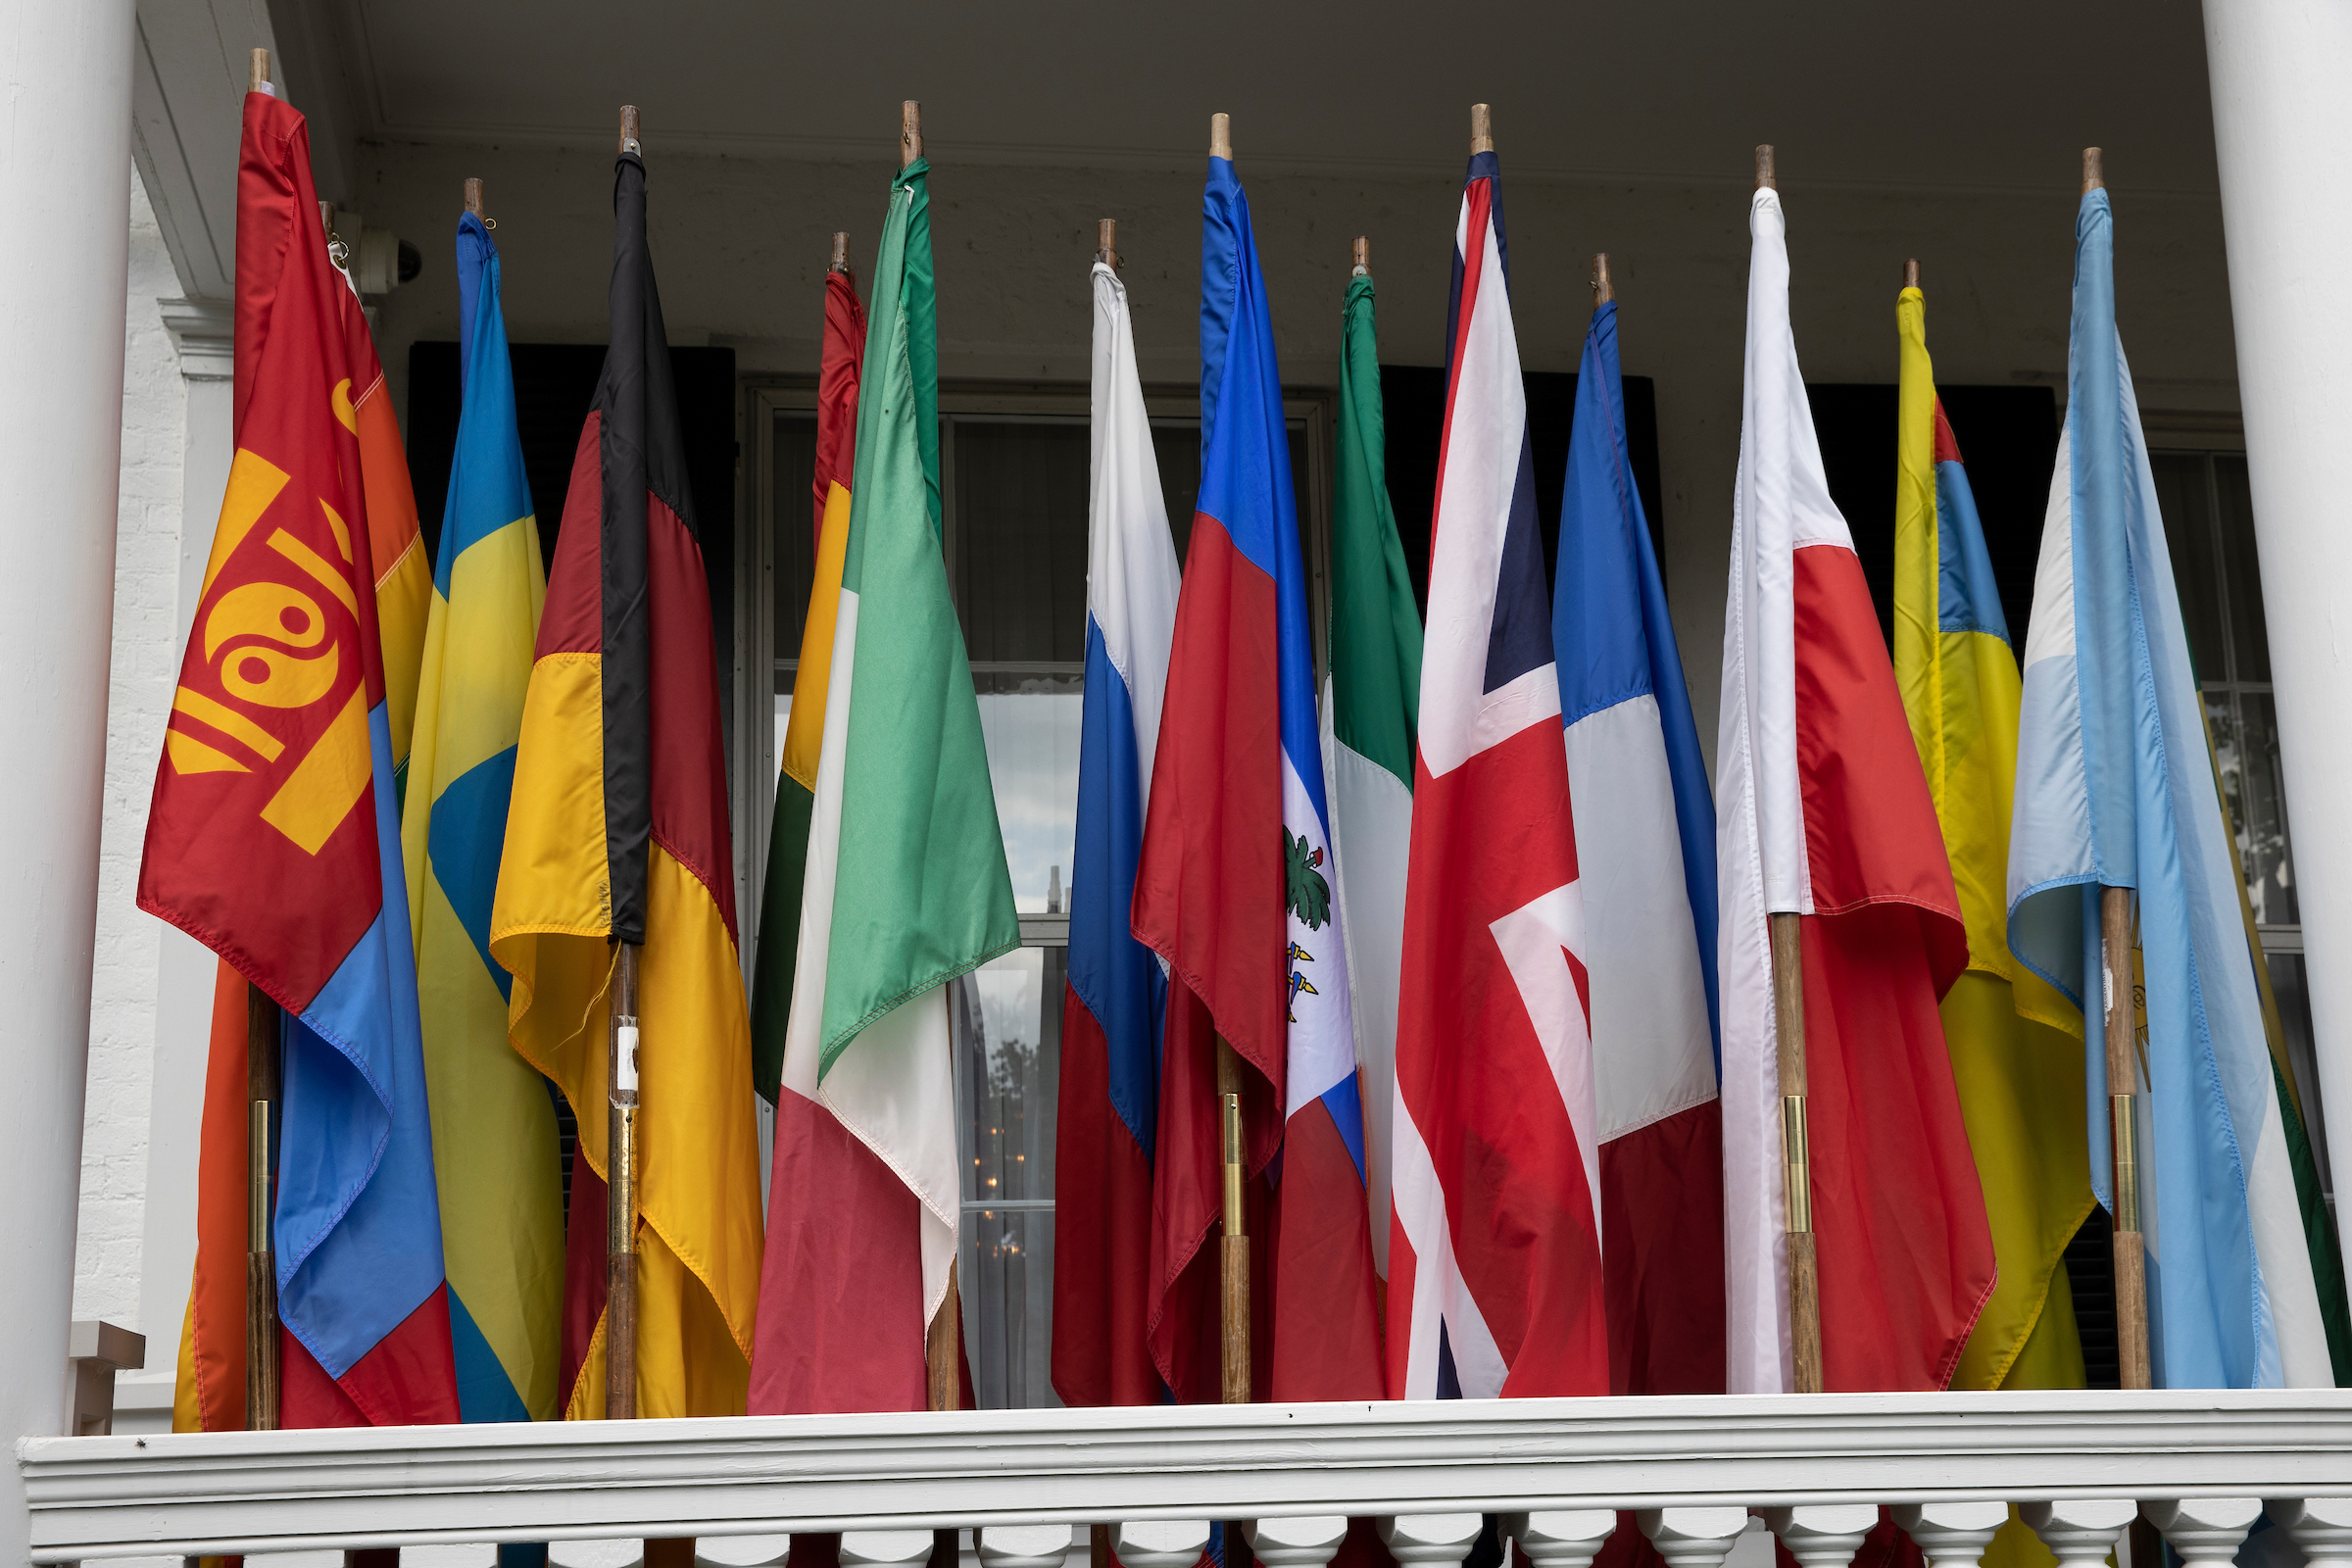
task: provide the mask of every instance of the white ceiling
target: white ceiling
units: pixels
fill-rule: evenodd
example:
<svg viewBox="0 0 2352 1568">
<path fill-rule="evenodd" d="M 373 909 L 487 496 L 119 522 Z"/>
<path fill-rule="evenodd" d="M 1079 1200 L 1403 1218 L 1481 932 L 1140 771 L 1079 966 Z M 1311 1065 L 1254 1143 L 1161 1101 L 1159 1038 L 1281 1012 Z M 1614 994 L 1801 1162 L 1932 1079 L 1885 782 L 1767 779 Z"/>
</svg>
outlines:
<svg viewBox="0 0 2352 1568">
<path fill-rule="evenodd" d="M 895 136 L 899 99 L 921 98 L 933 146 L 969 161 L 1191 166 L 1203 152 L 1208 112 L 1231 111 L 1239 158 L 1282 167 L 1458 170 L 1472 99 L 1492 101 L 1504 167 L 1515 174 L 1745 179 L 1751 143 L 1776 141 L 1786 179 L 1913 188 L 2071 188 L 2080 144 L 2103 142 L 2118 185 L 2203 194 L 2216 188 L 2201 20 L 2195 0 L 2132 5 L 2052 0 L 1933 5 L 1696 3 L 1627 4 L 1252 4 L 801 0 L 271 0 L 279 30 L 312 30 L 319 68 L 338 74 L 348 136 L 395 141 L 590 144 L 610 137 L 618 102 L 642 105 L 647 141 L 755 158 L 863 157 Z"/>
</svg>

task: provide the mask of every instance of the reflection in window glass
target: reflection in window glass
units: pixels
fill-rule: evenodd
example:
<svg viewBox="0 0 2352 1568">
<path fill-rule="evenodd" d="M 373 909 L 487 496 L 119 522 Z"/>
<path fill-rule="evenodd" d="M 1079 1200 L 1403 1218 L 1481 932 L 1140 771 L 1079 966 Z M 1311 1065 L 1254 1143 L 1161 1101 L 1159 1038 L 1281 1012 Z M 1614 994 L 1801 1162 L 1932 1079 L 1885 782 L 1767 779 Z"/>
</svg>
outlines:
<svg viewBox="0 0 2352 1568">
<path fill-rule="evenodd" d="M 1025 913 L 1064 912 L 1071 875 L 1083 703 L 1083 672 L 1030 674 L 974 672 L 994 792 L 1017 908 Z"/>
<path fill-rule="evenodd" d="M 958 417 L 954 424 L 957 596 L 969 656 L 976 662 L 1083 662 L 1084 645 L 1090 432 L 1084 422 L 1011 423 Z"/>
<path fill-rule="evenodd" d="M 2324 1112 L 2320 1104 L 2317 1066 L 2304 954 L 2294 952 L 2267 954 L 2267 963 L 2278 1006 L 2286 1047 L 2301 1106 L 2305 1134 L 2311 1146 L 2323 1192 L 2333 1191 Z"/>
<path fill-rule="evenodd" d="M 963 1194 L 958 1272 L 964 1334 L 977 1401 L 982 1408 L 1057 1406 L 1049 1378 L 1054 1252 L 1053 1159 L 1065 949 L 1024 947 L 953 983 L 951 1001 Z"/>
</svg>

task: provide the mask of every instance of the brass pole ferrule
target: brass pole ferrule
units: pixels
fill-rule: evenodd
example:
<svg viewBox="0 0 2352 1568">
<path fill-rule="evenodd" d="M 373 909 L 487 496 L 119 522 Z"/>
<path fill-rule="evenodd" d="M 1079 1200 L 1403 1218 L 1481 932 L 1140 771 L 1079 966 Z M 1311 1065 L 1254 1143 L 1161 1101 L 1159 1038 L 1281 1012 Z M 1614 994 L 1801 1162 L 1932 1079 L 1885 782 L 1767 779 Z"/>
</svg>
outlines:
<svg viewBox="0 0 2352 1568">
<path fill-rule="evenodd" d="M 1228 1093 L 1221 1096 L 1223 1131 L 1224 1233 L 1231 1238 L 1245 1235 L 1243 1200 L 1244 1185 L 1244 1162 L 1240 1099 L 1238 1094 Z"/>
<path fill-rule="evenodd" d="M 2115 1210 L 2115 1229 L 2125 1232 L 2136 1232 L 2141 1230 L 2137 1174 L 2135 1095 L 2110 1095 Z"/>
<path fill-rule="evenodd" d="M 1786 1232 L 1793 1236 L 1811 1232 L 1809 1167 L 1809 1144 L 1805 1096 L 1783 1096 L 1786 1192 Z"/>
</svg>

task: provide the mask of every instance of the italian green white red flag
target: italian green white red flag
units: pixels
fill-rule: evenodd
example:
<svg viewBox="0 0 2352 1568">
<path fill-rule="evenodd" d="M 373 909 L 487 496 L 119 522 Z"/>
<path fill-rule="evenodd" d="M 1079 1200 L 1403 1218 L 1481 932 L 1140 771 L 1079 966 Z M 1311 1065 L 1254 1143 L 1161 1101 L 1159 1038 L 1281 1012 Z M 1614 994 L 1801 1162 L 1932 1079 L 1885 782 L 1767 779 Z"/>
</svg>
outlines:
<svg viewBox="0 0 2352 1568">
<path fill-rule="evenodd" d="M 1372 278 L 1361 272 L 1349 281 L 1344 308 L 1332 557 L 1331 647 L 1323 713 L 1325 765 L 1353 1004 L 1352 1023 L 1364 1104 L 1365 1173 L 1376 1268 L 1386 1278 L 1390 1236 L 1391 1153 L 1398 990 L 1423 630 L 1385 477 L 1385 434 Z"/>
<path fill-rule="evenodd" d="M 924 162 L 917 158 L 897 175 L 875 270 L 856 438 L 856 460 L 808 845 L 795 972 L 777 1103 L 771 1204 L 749 1402 L 754 1414 L 925 1408 L 925 1330 L 948 1297 L 959 1205 L 946 983 L 1018 945 L 1019 932 L 968 662 L 941 553 L 935 315 Z"/>
</svg>

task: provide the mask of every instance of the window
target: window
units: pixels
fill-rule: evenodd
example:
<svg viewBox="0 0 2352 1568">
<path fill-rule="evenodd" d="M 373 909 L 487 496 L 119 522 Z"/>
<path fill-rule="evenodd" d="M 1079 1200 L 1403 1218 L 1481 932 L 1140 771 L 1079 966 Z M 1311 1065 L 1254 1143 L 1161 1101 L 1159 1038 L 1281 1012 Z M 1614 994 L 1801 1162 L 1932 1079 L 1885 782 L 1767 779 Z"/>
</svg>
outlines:
<svg viewBox="0 0 2352 1568">
<path fill-rule="evenodd" d="M 2319 1094 L 2292 856 L 2252 515 L 2247 465 L 2241 451 L 2154 451 L 2151 461 L 2192 660 L 2204 698 L 2224 796 L 2269 974 L 2323 1191 L 2332 1191 Z"/>
<path fill-rule="evenodd" d="M 1054 1233 L 1054 1152 L 1084 670 L 1090 438 L 1087 389 L 943 387 L 941 448 L 944 555 L 971 663 L 1023 945 L 953 985 L 950 1002 L 963 1191 L 958 1273 L 965 1346 L 981 1408 L 1054 1406 L 1050 1363 Z M 751 804 L 741 843 L 749 893 L 742 907 L 756 919 L 775 780 L 813 570 L 814 395 L 804 386 L 755 386 L 749 389 L 758 524 L 747 532 L 744 573 L 762 646 L 749 654 L 747 667 L 772 669 L 768 692 L 747 695 L 766 708 L 765 750 L 745 746 L 737 797 Z M 1319 651 L 1325 607 L 1326 409 L 1312 398 L 1286 400 L 1292 460 L 1309 573 L 1310 619 Z M 1199 484 L 1198 396 L 1174 388 L 1147 398 L 1174 543 L 1182 560 Z"/>
</svg>

